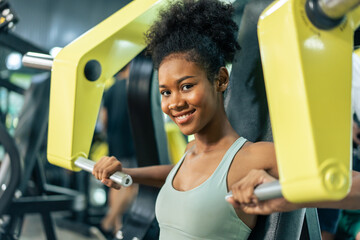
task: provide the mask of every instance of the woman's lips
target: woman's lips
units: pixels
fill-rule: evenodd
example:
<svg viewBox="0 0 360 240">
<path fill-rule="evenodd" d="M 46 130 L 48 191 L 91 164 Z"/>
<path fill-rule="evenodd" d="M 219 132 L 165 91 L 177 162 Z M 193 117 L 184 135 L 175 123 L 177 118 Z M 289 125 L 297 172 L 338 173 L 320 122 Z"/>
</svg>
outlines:
<svg viewBox="0 0 360 240">
<path fill-rule="evenodd" d="M 192 119 L 193 115 L 193 113 L 196 111 L 194 110 L 189 112 L 176 116 L 175 119 L 178 124 L 184 124 L 188 122 Z"/>
</svg>

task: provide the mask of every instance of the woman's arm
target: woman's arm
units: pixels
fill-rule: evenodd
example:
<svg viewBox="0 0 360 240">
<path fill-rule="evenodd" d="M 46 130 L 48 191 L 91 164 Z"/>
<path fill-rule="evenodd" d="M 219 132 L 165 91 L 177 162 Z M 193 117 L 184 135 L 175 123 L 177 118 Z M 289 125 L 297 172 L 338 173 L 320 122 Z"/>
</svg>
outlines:
<svg viewBox="0 0 360 240">
<path fill-rule="evenodd" d="M 102 183 L 109 187 L 120 189 L 120 185 L 117 184 L 108 178 L 117 171 L 121 171 L 131 176 L 134 183 L 144 184 L 150 186 L 161 187 L 165 182 L 167 176 L 171 170 L 173 166 L 171 165 L 161 165 L 153 166 L 138 168 L 122 168 L 121 162 L 114 157 L 104 157 L 95 164 L 94 168 L 92 173 L 97 179 L 102 181 Z"/>
<path fill-rule="evenodd" d="M 260 142 L 256 143 L 252 143 L 245 147 L 236 157 L 241 161 L 233 163 L 231 171 L 228 176 L 233 178 L 229 182 L 231 191 L 236 201 L 232 201 L 232 199 L 226 199 L 231 203 L 237 208 L 240 207 L 235 203 L 249 204 L 257 199 L 253 192 L 254 186 L 254 178 L 257 181 L 255 186 L 259 184 L 264 183 L 267 179 L 258 179 L 254 175 L 258 169 L 264 169 L 267 173 L 276 178 L 278 178 L 278 173 L 275 152 L 274 144 L 270 142 Z M 251 182 L 247 181 L 251 178 Z"/>
<path fill-rule="evenodd" d="M 241 208 L 245 212 L 249 214 L 269 214 L 275 212 L 284 212 L 306 207 L 328 208 L 349 209 L 360 209 L 360 173 L 355 171 L 352 174 L 352 184 L 350 192 L 343 200 L 328 202 L 318 202 L 298 204 L 291 203 L 282 198 L 275 199 L 264 201 L 257 201 L 253 194 L 254 189 L 257 185 L 276 180 L 264 170 L 252 170 L 248 175 L 237 183 L 238 187 L 242 189 L 242 191 L 232 198 L 227 199 L 234 207 Z"/>
<path fill-rule="evenodd" d="M 162 187 L 169 173 L 173 167 L 173 165 L 155 165 L 157 166 L 153 166 L 138 168 L 125 168 L 124 167 L 123 172 L 130 175 L 135 183 L 136 183 L 153 186 L 158 187 Z"/>
</svg>

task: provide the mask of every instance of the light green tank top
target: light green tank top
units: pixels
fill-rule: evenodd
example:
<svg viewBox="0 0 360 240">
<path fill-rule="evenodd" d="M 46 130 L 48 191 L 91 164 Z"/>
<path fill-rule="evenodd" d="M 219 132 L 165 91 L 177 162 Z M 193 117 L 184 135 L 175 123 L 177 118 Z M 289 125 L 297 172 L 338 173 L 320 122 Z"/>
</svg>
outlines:
<svg viewBox="0 0 360 240">
<path fill-rule="evenodd" d="M 197 187 L 188 191 L 178 191 L 172 186 L 173 179 L 182 163 L 186 155 L 186 153 L 170 172 L 165 183 L 161 189 L 157 198 L 156 205 L 156 214 L 160 229 L 160 240 L 185 240 L 189 239 L 218 240 L 242 240 L 247 239 L 252 230 L 240 220 L 232 206 L 224 200 L 227 192 L 227 177 L 229 168 L 234 157 L 247 140 L 240 136 L 227 151 L 222 160 L 214 172 L 206 181 Z"/>
</svg>

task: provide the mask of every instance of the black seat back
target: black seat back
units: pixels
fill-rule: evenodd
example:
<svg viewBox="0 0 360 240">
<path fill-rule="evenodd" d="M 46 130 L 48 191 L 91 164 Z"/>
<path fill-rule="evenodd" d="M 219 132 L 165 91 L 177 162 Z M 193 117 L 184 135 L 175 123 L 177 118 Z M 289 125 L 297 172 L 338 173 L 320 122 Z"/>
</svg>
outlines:
<svg viewBox="0 0 360 240">
<path fill-rule="evenodd" d="M 154 81 L 153 72 L 153 65 L 151 59 L 147 58 L 141 54 L 132 61 L 129 79 L 127 83 L 128 106 L 138 165 L 140 167 L 163 164 L 169 164 L 166 137 L 160 104 L 160 99 L 158 93 L 158 82 Z M 155 217 L 155 202 L 159 189 L 157 188 L 140 185 L 138 195 L 129 212 L 128 217 L 124 223 L 123 232 L 124 240 L 139 239 L 158 239 L 159 229 Z"/>
</svg>

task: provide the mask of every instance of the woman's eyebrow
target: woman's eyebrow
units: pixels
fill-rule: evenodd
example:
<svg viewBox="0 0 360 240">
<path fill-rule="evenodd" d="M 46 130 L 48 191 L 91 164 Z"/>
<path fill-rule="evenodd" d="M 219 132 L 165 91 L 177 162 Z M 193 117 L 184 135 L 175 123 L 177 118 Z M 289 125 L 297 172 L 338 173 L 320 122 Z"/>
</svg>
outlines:
<svg viewBox="0 0 360 240">
<path fill-rule="evenodd" d="M 183 81 L 187 79 L 195 77 L 196 76 L 186 76 L 182 77 L 180 79 L 176 80 L 177 84 L 179 84 Z M 159 88 L 166 88 L 166 85 L 159 85 Z"/>
</svg>

